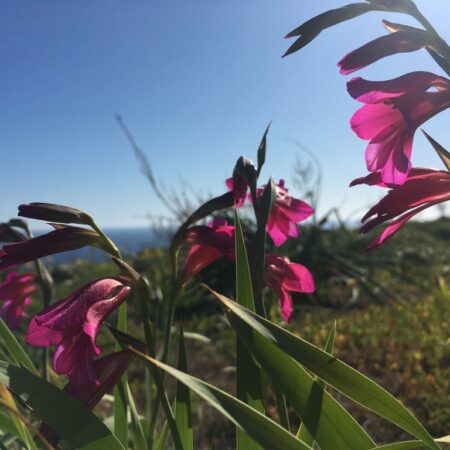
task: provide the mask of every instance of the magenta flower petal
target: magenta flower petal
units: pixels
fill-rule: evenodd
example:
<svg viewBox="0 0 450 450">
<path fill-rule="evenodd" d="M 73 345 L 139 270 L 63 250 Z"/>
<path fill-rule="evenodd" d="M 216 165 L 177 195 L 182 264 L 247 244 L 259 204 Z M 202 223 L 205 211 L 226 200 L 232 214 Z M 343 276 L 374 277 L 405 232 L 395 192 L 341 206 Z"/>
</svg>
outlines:
<svg viewBox="0 0 450 450">
<path fill-rule="evenodd" d="M 413 72 L 392 80 L 380 82 L 372 82 L 358 78 L 351 80 L 348 84 L 348 91 L 353 97 L 367 104 L 355 112 L 350 122 L 353 130 L 359 137 L 370 141 L 366 150 L 366 162 L 368 170 L 372 172 L 380 171 L 383 185 L 404 184 L 411 169 L 410 159 L 411 155 L 413 138 L 417 127 L 439 112 L 450 106 L 450 80 L 428 72 Z"/>
<path fill-rule="evenodd" d="M 379 246 L 384 243 L 384 242 L 395 234 L 403 225 L 415 215 L 432 205 L 425 205 L 405 214 L 389 224 L 377 238 L 368 245 L 366 249 L 369 250 Z"/>
<path fill-rule="evenodd" d="M 197 245 L 191 246 L 191 248 L 187 256 L 185 264 L 183 269 L 182 276 L 183 279 L 187 280 L 191 278 L 200 272 L 209 265 L 223 256 L 221 252 L 217 249 L 213 247 L 209 247 Z"/>
<path fill-rule="evenodd" d="M 448 80 L 433 73 L 424 71 L 416 71 L 401 76 L 394 79 L 382 81 L 371 81 L 358 77 L 352 78 L 347 84 L 347 89 L 352 98 L 366 104 L 381 103 L 385 100 L 398 97 L 408 93 L 427 91 L 430 87 L 434 87 L 439 90 L 444 89 L 447 84 Z"/>
<path fill-rule="evenodd" d="M 314 211 L 312 207 L 306 203 L 289 195 L 288 191 L 285 187 L 284 180 L 280 180 L 277 186 L 277 197 L 272 206 L 268 220 L 266 230 L 277 248 L 280 246 L 290 237 L 294 238 L 298 237 L 298 228 L 297 224 L 311 216 Z M 262 194 L 264 187 L 257 189 L 257 197 L 259 198 Z"/>
<path fill-rule="evenodd" d="M 56 345 L 63 339 L 64 333 L 61 331 L 53 330 L 49 328 L 43 327 L 36 322 L 36 316 L 30 322 L 28 328 L 26 336 L 26 342 L 34 346 L 44 347 Z"/>
<path fill-rule="evenodd" d="M 278 298 L 281 313 L 283 318 L 286 322 L 290 321 L 293 311 L 292 298 L 290 292 L 294 291 L 296 292 L 311 293 L 315 291 L 315 283 L 311 274 L 307 268 L 302 265 L 295 263 L 291 263 L 288 258 L 273 254 L 268 254 L 266 258 L 265 282 L 267 286 L 274 290 Z"/>
<path fill-rule="evenodd" d="M 95 352 L 97 355 L 102 351 L 97 347 L 95 342 L 101 326 L 106 316 L 107 316 L 116 309 L 123 302 L 130 292 L 130 288 L 128 287 L 119 286 L 119 289 L 117 293 L 111 294 L 111 297 L 106 299 L 95 302 L 87 311 L 85 321 L 83 327 L 83 331 L 91 338 L 91 342 Z"/>
<path fill-rule="evenodd" d="M 287 265 L 283 286 L 290 291 L 309 293 L 313 293 L 316 289 L 314 280 L 312 275 L 310 271 L 304 266 L 300 264 L 295 263 L 291 263 Z"/>
<path fill-rule="evenodd" d="M 248 187 L 248 185 L 245 179 L 238 175 L 236 175 L 227 179 L 225 183 L 229 190 L 233 192 L 235 203 L 235 207 L 238 208 L 242 207 L 245 201 L 246 196 Z"/>
<path fill-rule="evenodd" d="M 288 323 L 289 323 L 292 317 L 293 311 L 293 303 L 292 298 L 288 290 L 286 289 L 281 288 L 277 293 L 279 301 L 281 315 L 284 321 Z"/>
<path fill-rule="evenodd" d="M 131 363 L 135 358 L 134 354 L 129 351 L 123 351 L 112 353 L 93 362 L 92 367 L 94 375 L 93 378 L 71 378 L 69 382 L 63 390 L 76 398 L 90 409 L 93 409 L 103 396 L 111 390 L 128 368 Z"/>
<path fill-rule="evenodd" d="M 45 346 L 58 345 L 53 360 L 53 367 L 55 372 L 73 377 L 93 376 L 92 366 L 94 354 L 98 354 L 102 351 L 96 344 L 96 338 L 104 318 L 121 304 L 130 292 L 130 288 L 124 285 L 118 280 L 105 278 L 94 281 L 82 287 L 69 296 L 57 302 L 34 317 L 29 326 L 26 338 L 27 343 L 37 346 Z"/>
<path fill-rule="evenodd" d="M 1 316 L 9 327 L 13 330 L 18 328 L 27 316 L 26 309 L 31 303 L 29 295 L 38 290 L 38 286 L 36 283 L 36 276 L 30 273 L 22 274 L 14 272 L 10 272 L 6 277 L 4 281 L 0 286 L 0 301 L 4 302 L 0 311 Z"/>
<path fill-rule="evenodd" d="M 225 220 L 221 219 L 215 219 L 207 226 L 194 226 L 187 230 L 184 240 L 185 243 L 192 245 L 184 264 L 181 277 L 182 280 L 186 281 L 191 278 L 217 259 L 224 257 L 234 261 L 234 226 L 227 225 Z"/>
<path fill-rule="evenodd" d="M 268 222 L 266 229 L 273 242 L 276 247 L 279 247 L 285 243 L 289 236 L 289 224 L 286 224 L 284 220 L 277 217 L 270 216 Z M 290 237 L 297 237 L 296 235 Z"/>
<path fill-rule="evenodd" d="M 410 172 L 404 184 L 402 185 L 393 185 L 387 194 L 365 214 L 362 220 L 363 224 L 360 231 L 366 233 L 378 225 L 394 219 L 377 239 L 370 244 L 368 248 L 373 248 L 380 245 L 397 232 L 405 222 L 421 211 L 427 208 L 442 202 L 450 200 L 450 173 L 445 171 L 439 171 L 431 169 L 419 168 L 413 168 Z M 371 184 L 377 177 L 377 172 L 364 178 L 359 179 L 359 183 Z"/>
</svg>

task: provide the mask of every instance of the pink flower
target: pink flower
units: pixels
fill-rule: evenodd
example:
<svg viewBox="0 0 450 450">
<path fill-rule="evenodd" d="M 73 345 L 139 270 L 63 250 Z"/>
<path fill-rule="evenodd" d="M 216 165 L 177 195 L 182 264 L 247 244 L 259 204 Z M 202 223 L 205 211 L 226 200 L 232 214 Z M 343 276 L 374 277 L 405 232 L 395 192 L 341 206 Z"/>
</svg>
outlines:
<svg viewBox="0 0 450 450">
<path fill-rule="evenodd" d="M 89 378 L 71 379 L 63 389 L 67 393 L 85 405 L 88 409 L 92 410 L 106 393 L 110 392 L 115 385 L 131 364 L 136 356 L 131 352 L 127 350 L 116 352 L 100 358 L 93 362 L 93 370 L 95 374 L 95 381 Z M 39 430 L 47 439 L 50 442 L 56 447 L 60 438 L 44 421 Z"/>
<path fill-rule="evenodd" d="M 97 382 L 93 362 L 94 355 L 98 355 L 102 352 L 95 342 L 102 323 L 106 316 L 118 307 L 124 301 L 131 289 L 117 280 L 105 278 L 93 281 L 79 289 L 67 297 L 57 302 L 34 317 L 30 323 L 26 336 L 26 341 L 32 345 L 45 347 L 55 345 L 57 346 L 52 363 L 55 373 L 67 375 L 75 385 L 81 385 L 87 381 L 93 383 Z"/>
<path fill-rule="evenodd" d="M 432 39 L 431 35 L 425 30 L 411 28 L 401 30 L 378 38 L 349 53 L 337 63 L 342 74 L 349 74 L 370 64 L 384 57 L 398 53 L 411 52 L 418 50 L 431 44 Z M 388 27 L 395 24 L 391 24 L 386 21 L 382 22 Z"/>
<path fill-rule="evenodd" d="M 312 207 L 306 203 L 289 195 L 288 191 L 285 187 L 285 182 L 281 179 L 277 186 L 276 199 L 273 204 L 270 213 L 266 229 L 276 247 L 280 246 L 286 241 L 288 237 L 297 238 L 299 233 L 297 224 L 311 216 L 314 211 Z M 257 194 L 258 198 L 263 194 L 264 187 L 257 190 Z"/>
<path fill-rule="evenodd" d="M 242 207 L 245 201 L 246 196 L 248 187 L 246 180 L 238 175 L 228 178 L 225 183 L 229 190 L 233 192 L 234 199 L 235 203 L 235 207 L 238 208 Z"/>
<path fill-rule="evenodd" d="M 15 272 L 10 272 L 4 281 L 0 286 L 0 299 L 4 302 L 0 312 L 1 316 L 9 327 L 14 330 L 18 328 L 22 322 L 27 316 L 25 312 L 26 307 L 32 303 L 29 295 L 38 290 L 38 285 L 35 283 L 36 279 L 35 275 L 31 273 L 20 274 Z"/>
<path fill-rule="evenodd" d="M 234 226 L 227 225 L 227 222 L 223 219 L 215 219 L 207 226 L 194 226 L 188 229 L 183 242 L 192 246 L 186 258 L 182 272 L 181 278 L 186 281 L 201 271 L 210 264 L 220 258 L 225 257 L 231 260 L 235 259 L 234 234 Z"/>
<path fill-rule="evenodd" d="M 428 72 L 413 72 L 391 80 L 375 82 L 368 81 L 360 78 L 355 78 L 348 82 L 348 90 L 351 96 L 365 105 L 356 112 L 351 119 L 351 126 L 353 130 L 361 139 L 370 140 L 366 150 L 366 159 L 367 169 L 371 172 L 381 171 L 382 180 L 386 184 L 404 184 L 411 168 L 410 158 L 414 133 L 416 128 L 436 114 L 450 106 L 450 80 Z"/>
<path fill-rule="evenodd" d="M 293 311 L 293 304 L 290 292 L 294 292 L 311 293 L 315 291 L 315 284 L 311 273 L 305 266 L 295 263 L 291 263 L 289 258 L 273 254 L 268 254 L 266 257 L 266 264 L 265 281 L 267 286 L 274 290 L 278 298 L 281 313 L 283 318 L 286 322 L 290 321 Z"/>
<path fill-rule="evenodd" d="M 361 222 L 366 222 L 361 228 L 361 233 L 366 233 L 376 226 L 389 220 L 394 219 L 374 241 L 369 244 L 368 249 L 379 246 L 393 235 L 409 220 L 415 215 L 425 209 L 442 202 L 450 200 L 450 173 L 445 171 L 440 171 L 431 169 L 417 168 L 413 168 L 410 172 L 404 184 L 393 186 L 385 196 L 365 214 Z M 365 178 L 369 180 L 366 184 L 373 184 L 374 173 Z M 356 184 L 360 184 L 365 183 L 364 178 L 356 180 Z"/>
<path fill-rule="evenodd" d="M 93 409 L 105 394 L 111 391 L 120 378 L 128 368 L 136 356 L 131 352 L 126 350 L 113 353 L 98 359 L 93 362 L 93 370 L 95 374 L 95 382 L 88 378 L 81 379 L 81 384 L 76 383 L 77 380 L 72 380 L 65 386 L 64 391 L 81 401 L 88 409 Z"/>
</svg>

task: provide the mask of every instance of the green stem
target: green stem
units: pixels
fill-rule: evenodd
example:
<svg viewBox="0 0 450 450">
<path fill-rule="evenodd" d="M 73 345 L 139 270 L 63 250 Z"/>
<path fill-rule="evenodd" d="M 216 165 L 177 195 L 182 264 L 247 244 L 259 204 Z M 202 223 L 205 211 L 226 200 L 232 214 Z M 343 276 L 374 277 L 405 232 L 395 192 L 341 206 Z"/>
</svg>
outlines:
<svg viewBox="0 0 450 450">
<path fill-rule="evenodd" d="M 267 319 L 268 318 L 263 299 L 264 274 L 265 266 L 266 229 L 266 221 L 262 216 L 261 209 L 259 206 L 259 200 L 256 194 L 256 185 L 250 185 L 251 193 L 255 217 L 257 224 L 257 228 L 254 240 L 254 246 L 252 254 L 251 274 L 255 308 L 255 312 L 259 315 Z M 290 429 L 286 400 L 281 390 L 276 386 L 274 386 L 278 412 L 279 412 L 280 420 L 281 425 L 288 430 Z"/>
<path fill-rule="evenodd" d="M 164 334 L 163 349 L 161 357 L 161 362 L 166 363 L 167 362 L 171 341 L 171 332 L 173 323 L 176 304 L 177 299 L 181 291 L 182 287 L 179 281 L 175 283 L 176 287 L 174 288 L 169 300 L 168 311 L 165 325 Z M 150 430 L 149 434 L 153 436 L 156 426 L 156 422 L 159 410 L 160 404 L 160 396 L 158 395 L 155 400 L 151 418 L 150 423 Z M 164 380 L 164 374 L 161 374 L 162 380 Z M 176 271 L 173 272 L 176 274 Z"/>
<path fill-rule="evenodd" d="M 103 231 L 96 223 L 94 219 L 90 218 L 90 225 L 99 235 L 101 237 L 107 248 L 109 253 L 117 257 L 117 258 L 122 260 L 122 257 L 120 252 L 116 245 L 109 238 Z"/>
<path fill-rule="evenodd" d="M 415 19 L 436 39 L 437 45 L 436 51 L 440 54 L 436 55 L 434 51 L 428 51 L 437 64 L 450 76 L 450 47 L 445 40 L 441 37 L 437 31 L 424 15 L 416 7 L 416 11 L 412 14 Z"/>
<path fill-rule="evenodd" d="M 156 421 L 159 405 L 161 403 L 170 429 L 176 450 L 183 450 L 180 436 L 175 422 L 175 418 L 166 393 L 162 375 L 160 371 L 156 366 L 152 365 L 150 368 L 152 376 L 156 386 L 158 395 L 154 405 L 152 419 L 150 424 L 149 437 L 149 448 L 152 448 L 153 444 Z M 148 304 L 151 298 L 150 291 L 150 287 L 147 279 L 143 276 L 139 282 L 138 293 L 142 310 L 145 337 L 149 353 L 151 357 L 156 359 L 156 352 L 153 332 L 149 318 Z M 172 303 L 175 304 L 176 297 L 174 294 Z"/>
</svg>

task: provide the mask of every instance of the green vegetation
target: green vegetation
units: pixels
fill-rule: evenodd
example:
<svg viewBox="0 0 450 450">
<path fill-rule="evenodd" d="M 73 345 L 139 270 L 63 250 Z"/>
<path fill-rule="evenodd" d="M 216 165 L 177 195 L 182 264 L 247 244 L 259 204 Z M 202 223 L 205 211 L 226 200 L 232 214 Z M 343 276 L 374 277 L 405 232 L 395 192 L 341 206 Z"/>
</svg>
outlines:
<svg viewBox="0 0 450 450">
<path fill-rule="evenodd" d="M 450 284 L 448 273 L 450 266 L 450 220 L 442 219 L 431 223 L 411 223 L 386 246 L 369 253 L 362 250 L 370 238 L 359 236 L 354 230 L 304 227 L 300 239 L 287 249 L 292 261 L 306 263 L 299 255 L 307 257 L 320 289 L 317 296 L 298 295 L 294 297 L 295 313 L 292 323 L 285 327 L 295 334 L 323 348 L 328 334 L 336 318 L 337 330 L 334 354 L 384 387 L 413 411 L 434 437 L 448 434 L 450 411 L 447 395 L 450 390 Z M 235 335 L 227 324 L 216 300 L 196 283 L 191 283 L 177 305 L 176 318 L 182 320 L 185 331 L 189 373 L 229 392 L 235 390 L 234 371 Z M 194 448 L 201 448 L 213 440 L 220 449 L 234 448 L 234 426 L 194 395 L 193 404 Z M 76 286 L 114 271 L 113 263 L 92 263 L 78 261 L 66 267 L 67 271 L 57 284 L 57 298 L 66 295 Z M 386 421 L 360 408 L 340 394 L 335 394 L 378 443 L 408 438 L 405 433 Z M 148 277 L 152 286 L 158 285 L 164 290 L 169 269 L 167 256 L 164 250 L 144 250 L 139 255 L 129 258 L 129 262 Z M 234 298 L 234 266 L 222 259 L 197 277 L 216 290 Z M 129 301 L 130 334 L 144 339 L 138 324 L 139 311 L 135 302 Z M 132 391 L 138 393 L 143 389 L 144 371 L 137 365 L 132 367 L 129 377 Z M 151 312 L 157 325 L 164 312 L 161 292 L 154 288 Z M 357 268 L 357 273 L 346 273 L 332 264 L 336 256 Z M 281 323 L 275 299 L 266 295 L 266 304 L 271 305 L 270 314 L 275 323 Z M 278 420 L 274 392 L 268 387 L 269 414 Z M 382 281 L 382 287 L 375 284 L 369 289 L 364 288 L 364 276 Z M 169 356 L 169 364 L 176 367 L 178 356 L 176 352 Z M 100 342 L 112 342 L 105 331 Z M 296 424 L 297 416 L 290 410 L 292 423 Z M 138 402 L 137 407 L 143 413 L 145 405 Z M 311 246 L 311 237 L 316 234 L 315 246 Z M 97 409 L 108 411 L 104 402 Z M 332 247 L 333 254 L 324 253 Z M 172 380 L 169 385 L 176 390 Z"/>
</svg>

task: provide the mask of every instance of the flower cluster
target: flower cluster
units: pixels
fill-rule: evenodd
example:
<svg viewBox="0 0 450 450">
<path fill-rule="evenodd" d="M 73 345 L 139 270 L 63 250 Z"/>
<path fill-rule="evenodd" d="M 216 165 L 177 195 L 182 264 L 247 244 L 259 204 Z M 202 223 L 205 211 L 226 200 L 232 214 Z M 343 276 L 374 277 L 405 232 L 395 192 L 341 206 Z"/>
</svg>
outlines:
<svg viewBox="0 0 450 450">
<path fill-rule="evenodd" d="M 351 127 L 359 138 L 369 141 L 365 153 L 366 166 L 370 174 L 352 181 L 351 186 L 359 184 L 376 185 L 389 190 L 387 195 L 363 217 L 361 231 L 365 233 L 380 224 L 393 219 L 384 230 L 367 248 L 373 248 L 383 243 L 399 230 L 401 226 L 416 214 L 429 207 L 450 199 L 449 172 L 412 167 L 411 158 L 415 131 L 424 123 L 437 114 L 450 107 L 450 79 L 434 73 L 422 71 L 414 71 L 390 80 L 371 81 L 358 77 L 352 79 L 346 84 L 349 94 L 364 105 L 355 112 L 350 121 Z M 286 36 L 298 38 L 285 54 L 294 53 L 315 38 L 323 29 L 374 10 L 403 12 L 419 21 L 423 28 L 383 21 L 383 25 L 389 33 L 366 44 L 344 56 L 337 64 L 341 73 L 347 75 L 390 55 L 425 49 L 445 73 L 450 77 L 450 48 L 418 10 L 414 3 L 408 0 L 386 2 L 377 0 L 369 4 L 357 3 L 330 10 L 309 20 Z M 448 153 L 435 141 L 424 133 L 443 160 L 450 171 L 450 159 Z"/>
<path fill-rule="evenodd" d="M 187 281 L 217 259 L 224 258 L 234 261 L 235 257 L 235 245 L 234 226 L 228 225 L 225 219 L 215 219 L 206 226 L 193 226 L 187 229 L 184 235 L 183 242 L 191 246 L 186 258 L 181 275 L 182 282 Z M 267 255 L 265 262 L 265 284 L 275 292 L 279 300 L 281 314 L 284 320 L 289 322 L 292 316 L 293 310 L 291 292 L 311 293 L 315 291 L 314 281 L 310 272 L 305 267 L 295 263 L 291 263 L 288 258 L 275 255 Z M 266 231 L 276 247 L 282 246 L 289 237 L 294 238 L 298 237 L 298 223 L 305 220 L 313 214 L 313 210 L 310 205 L 291 196 L 285 186 L 285 181 L 281 180 L 275 186 L 275 199 L 271 207 L 266 226 Z M 245 178 L 235 171 L 234 176 L 226 180 L 226 185 L 233 195 L 235 208 L 242 208 L 247 198 L 250 203 L 259 202 L 262 198 L 265 186 L 255 189 L 255 198 L 248 192 L 249 183 Z M 252 163 L 247 160 L 247 168 Z"/>
<path fill-rule="evenodd" d="M 30 295 L 38 290 L 39 288 L 36 282 L 36 275 L 32 273 L 28 273 L 20 274 L 16 272 L 9 272 L 4 281 L 0 286 L 0 299 L 3 303 L 2 307 L 0 311 L 0 315 L 9 327 L 13 330 L 17 329 L 27 316 L 26 309 L 32 302 Z"/>
<path fill-rule="evenodd" d="M 95 359 L 102 352 L 96 341 L 103 321 L 111 313 L 129 296 L 131 289 L 124 281 L 114 278 L 105 278 L 92 281 L 78 289 L 70 295 L 50 305 L 33 317 L 28 326 L 26 341 L 33 346 L 44 347 L 55 347 L 52 362 L 52 369 L 58 374 L 67 376 L 69 381 L 65 390 L 92 409 L 104 394 L 110 390 L 127 368 L 132 358 L 128 352 L 117 352 L 102 358 Z M 37 260 L 42 257 L 91 245 L 110 251 L 111 243 L 95 230 L 67 225 L 68 223 L 89 224 L 94 223 L 88 214 L 64 206 L 41 203 L 19 206 L 19 215 L 31 218 L 61 222 L 52 224 L 55 230 L 47 234 L 32 238 L 15 231 L 10 225 L 3 228 L 10 233 L 2 233 L 1 237 L 13 237 L 0 251 L 0 269 L 6 269 Z M 40 274 L 9 272 L 0 287 L 0 300 L 4 301 L 0 314 L 11 329 L 16 329 L 26 317 L 25 308 L 32 303 L 30 295 L 39 289 L 39 285 L 47 282 L 42 264 L 36 262 Z"/>
<path fill-rule="evenodd" d="M 350 80 L 347 84 L 349 95 L 364 104 L 353 116 L 350 122 L 353 130 L 361 139 L 370 140 L 366 150 L 366 165 L 371 174 L 353 181 L 350 185 L 363 184 L 376 185 L 390 189 L 387 195 L 364 216 L 361 232 L 366 233 L 377 225 L 395 218 L 374 241 L 369 244 L 369 249 L 380 245 L 398 231 L 402 225 L 415 215 L 428 207 L 450 199 L 449 172 L 411 167 L 411 157 L 414 135 L 417 128 L 432 117 L 450 106 L 450 80 L 442 76 L 429 72 L 418 71 L 405 74 L 395 79 L 384 81 L 369 81 L 358 77 Z M 433 36 L 425 30 L 393 24 L 385 21 L 384 24 L 391 34 L 379 38 L 348 54 L 338 64 L 342 73 L 347 74 L 365 66 L 386 56 L 401 52 L 415 51 L 433 44 Z"/>
</svg>

